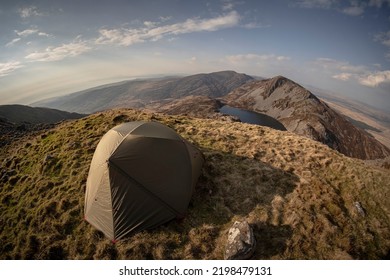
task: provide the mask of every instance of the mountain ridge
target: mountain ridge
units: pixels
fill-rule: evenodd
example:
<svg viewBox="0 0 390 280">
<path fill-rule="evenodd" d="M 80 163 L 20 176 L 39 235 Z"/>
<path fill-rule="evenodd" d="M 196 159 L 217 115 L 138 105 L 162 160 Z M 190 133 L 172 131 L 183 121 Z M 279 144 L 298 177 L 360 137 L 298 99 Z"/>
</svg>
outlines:
<svg viewBox="0 0 390 280">
<path fill-rule="evenodd" d="M 26 123 L 36 124 L 43 123 L 55 123 L 63 120 L 80 118 L 85 116 L 85 114 L 81 114 L 68 112 L 56 109 L 39 107 L 32 107 L 24 105 L 14 104 L 9 105 L 0 105 L 0 118 L 6 119 L 8 121 L 15 124 Z"/>
<path fill-rule="evenodd" d="M 121 107 L 142 108 L 154 101 L 159 101 L 175 99 L 190 95 L 197 95 L 217 97 L 226 94 L 236 87 L 245 83 L 245 82 L 254 79 L 246 74 L 240 74 L 233 71 L 222 71 L 218 72 L 197 74 L 183 77 L 172 77 L 153 79 L 140 79 L 128 81 L 108 87 L 100 87 L 87 90 L 60 97 L 58 100 L 52 99 L 33 103 L 36 105 L 53 108 L 82 113 L 90 113 L 102 110 Z"/>
<path fill-rule="evenodd" d="M 277 119 L 290 131 L 303 135 L 323 143 L 349 156 L 365 159 L 371 159 L 383 157 L 390 155 L 390 149 L 380 143 L 372 136 L 363 130 L 358 128 L 353 125 L 338 113 L 305 88 L 294 82 L 282 76 L 278 76 L 273 78 L 259 81 L 252 81 L 234 90 L 221 99 L 229 105 L 266 114 Z"/>
<path fill-rule="evenodd" d="M 129 108 L 150 109 L 161 112 L 179 113 L 196 116 L 191 110 L 202 112 L 199 116 L 203 117 L 207 116 L 206 107 L 211 117 L 215 117 L 217 103 L 211 104 L 215 101 L 195 98 L 197 96 L 219 100 L 228 105 L 265 114 L 278 120 L 289 130 L 321 142 L 349 156 L 364 159 L 382 158 L 390 155 L 390 149 L 380 143 L 365 131 L 356 127 L 305 88 L 291 80 L 282 76 L 259 80 L 245 74 L 237 73 L 233 71 L 221 71 L 206 74 L 202 73 L 184 77 L 175 77 L 146 80 L 137 80 L 116 84 L 112 86 L 88 90 L 70 95 L 53 103 L 42 103 L 46 106 L 75 111 L 91 112 L 115 108 Z M 193 105 L 188 104 L 192 101 Z"/>
<path fill-rule="evenodd" d="M 55 123 L 61 122 L 66 120 L 82 118 L 86 115 L 71 113 L 54 109 L 36 107 L 38 108 L 22 105 L 0 105 L 0 148 L 9 145 L 13 142 L 22 140 L 54 126 Z"/>
</svg>

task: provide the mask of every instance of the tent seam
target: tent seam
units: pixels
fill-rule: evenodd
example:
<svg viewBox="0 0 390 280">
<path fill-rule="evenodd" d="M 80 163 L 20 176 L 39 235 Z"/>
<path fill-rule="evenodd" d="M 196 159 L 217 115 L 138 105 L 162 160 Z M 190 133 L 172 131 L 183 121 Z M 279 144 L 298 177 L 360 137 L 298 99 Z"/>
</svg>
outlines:
<svg viewBox="0 0 390 280">
<path fill-rule="evenodd" d="M 165 206 L 172 212 L 173 212 L 177 217 L 180 213 L 173 208 L 168 204 L 146 188 L 140 183 L 128 174 L 112 161 L 109 158 L 109 164 L 110 164 L 126 177 L 131 180 L 135 182 L 139 188 L 145 192 L 146 193 L 150 195 L 156 200 L 163 204 Z"/>
</svg>

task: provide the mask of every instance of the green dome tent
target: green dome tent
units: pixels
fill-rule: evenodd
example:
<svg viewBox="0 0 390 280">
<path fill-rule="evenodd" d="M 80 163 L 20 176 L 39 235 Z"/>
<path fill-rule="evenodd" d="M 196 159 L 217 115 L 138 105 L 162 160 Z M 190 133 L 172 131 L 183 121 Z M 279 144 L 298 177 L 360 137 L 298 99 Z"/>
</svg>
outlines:
<svg viewBox="0 0 390 280">
<path fill-rule="evenodd" d="M 87 221 L 102 232 L 114 242 L 133 232 L 155 227 L 177 217 L 184 217 L 203 163 L 203 156 L 200 151 L 178 135 L 175 131 L 159 123 L 138 121 L 121 124 L 108 131 L 101 139 L 95 151 L 91 164 L 87 181 L 84 214 Z"/>
</svg>

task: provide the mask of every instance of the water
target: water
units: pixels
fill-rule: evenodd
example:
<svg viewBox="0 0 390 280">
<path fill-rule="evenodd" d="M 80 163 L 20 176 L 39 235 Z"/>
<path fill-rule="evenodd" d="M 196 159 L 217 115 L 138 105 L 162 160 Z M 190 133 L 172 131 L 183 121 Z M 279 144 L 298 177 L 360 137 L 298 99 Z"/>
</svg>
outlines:
<svg viewBox="0 0 390 280">
<path fill-rule="evenodd" d="M 263 126 L 265 126 L 278 130 L 286 131 L 286 128 L 277 120 L 267 115 L 251 111 L 241 109 L 232 107 L 226 105 L 220 108 L 220 112 L 224 114 L 233 116 L 238 117 L 241 121 L 242 122 L 251 124 L 255 124 Z"/>
</svg>

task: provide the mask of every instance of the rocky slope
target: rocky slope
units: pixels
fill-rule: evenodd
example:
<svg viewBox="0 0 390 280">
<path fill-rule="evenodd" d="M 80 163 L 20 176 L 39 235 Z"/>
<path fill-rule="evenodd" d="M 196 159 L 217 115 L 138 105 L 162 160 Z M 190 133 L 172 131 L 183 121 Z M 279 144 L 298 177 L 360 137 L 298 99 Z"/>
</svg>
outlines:
<svg viewBox="0 0 390 280">
<path fill-rule="evenodd" d="M 347 157 L 316 141 L 285 131 L 278 131 L 264 127 L 236 122 L 165 115 L 134 110 L 113 110 L 92 115 L 82 119 L 62 123 L 33 137 L 26 138 L 6 146 L 0 156 L 0 259 L 222 259 L 229 229 L 236 220 L 248 222 L 253 229 L 257 241 L 253 259 L 381 259 L 390 257 L 390 171 L 367 165 L 363 161 Z M 202 150 L 205 156 L 205 163 L 188 211 L 188 215 L 183 221 L 172 221 L 158 228 L 141 232 L 119 242 L 114 245 L 83 219 L 84 192 L 90 162 L 97 144 L 104 133 L 119 123 L 134 120 L 148 120 L 157 121 L 169 126 Z"/>
<path fill-rule="evenodd" d="M 157 103 L 153 103 L 145 107 L 150 110 L 171 115 L 183 115 L 192 117 L 205 118 L 221 118 L 222 114 L 218 111 L 223 105 L 220 101 L 214 98 L 206 96 L 189 96 L 173 100 L 164 104 Z"/>
<path fill-rule="evenodd" d="M 278 76 L 271 79 L 250 82 L 234 90 L 229 94 L 223 98 L 223 101 L 232 106 L 255 111 L 266 114 L 279 120 L 288 130 L 298 134 L 303 135 L 323 143 L 334 149 L 339 151 L 345 155 L 362 159 L 369 159 L 382 158 L 390 155 L 390 149 L 380 143 L 365 131 L 354 126 L 342 116 L 310 92 L 301 86 L 282 76 Z"/>
</svg>

